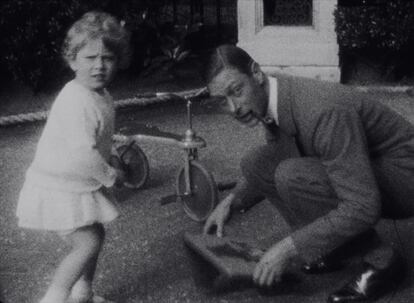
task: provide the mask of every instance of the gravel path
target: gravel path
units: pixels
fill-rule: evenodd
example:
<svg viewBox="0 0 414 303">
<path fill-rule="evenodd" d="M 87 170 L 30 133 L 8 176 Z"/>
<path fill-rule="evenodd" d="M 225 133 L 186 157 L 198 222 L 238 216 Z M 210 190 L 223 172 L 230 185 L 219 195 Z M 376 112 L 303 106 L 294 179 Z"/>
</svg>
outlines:
<svg viewBox="0 0 414 303">
<path fill-rule="evenodd" d="M 185 231 L 200 232 L 202 225 L 187 218 L 180 204 L 159 205 L 160 198 L 174 192 L 175 176 L 182 163 L 182 153 L 178 148 L 156 144 L 142 144 L 143 148 L 150 162 L 151 176 L 148 185 L 143 190 L 121 190 L 116 192 L 122 217 L 107 226 L 107 237 L 98 267 L 95 284 L 97 292 L 119 303 L 146 302 L 290 302 L 325 302 L 328 294 L 346 281 L 357 268 L 357 260 L 351 261 L 349 267 L 341 272 L 315 277 L 296 274 L 291 282 L 285 282 L 272 292 L 264 292 L 250 287 L 223 293 L 213 292 L 208 278 L 213 275 L 205 265 L 192 256 L 183 245 L 182 236 Z M 60 239 L 52 234 L 35 232 L 17 228 L 14 212 L 18 193 L 23 181 L 23 175 L 32 158 L 43 123 L 0 129 L 0 203 L 1 207 L 0 226 L 0 288 L 4 303 L 36 303 L 45 291 L 53 270 L 68 248 L 61 243 Z M 213 174 L 216 180 L 239 180 L 240 174 L 238 164 L 244 150 L 261 143 L 263 139 L 257 128 L 249 129 L 223 115 L 195 106 L 194 128 L 207 142 L 207 148 L 200 150 L 200 159 Z M 272 206 L 266 202 L 255 207 L 243 216 L 235 215 L 227 230 L 228 234 L 239 237 L 265 247 L 288 233 L 286 225 Z M 124 110 L 119 115 L 118 127 L 139 123 L 155 125 L 166 131 L 181 133 L 185 130 L 185 105 L 172 104 L 167 106 Z M 392 222 L 382 221 L 378 228 L 381 234 L 395 245 L 403 245 L 409 264 L 409 275 L 395 297 L 389 296 L 378 302 L 411 302 L 414 297 L 413 268 L 414 258 L 412 236 L 414 220 L 404 220 L 396 224 L 403 243 L 398 242 Z M 378 94 L 378 99 L 390 105 L 414 123 L 414 99 L 405 95 L 388 95 Z"/>
</svg>

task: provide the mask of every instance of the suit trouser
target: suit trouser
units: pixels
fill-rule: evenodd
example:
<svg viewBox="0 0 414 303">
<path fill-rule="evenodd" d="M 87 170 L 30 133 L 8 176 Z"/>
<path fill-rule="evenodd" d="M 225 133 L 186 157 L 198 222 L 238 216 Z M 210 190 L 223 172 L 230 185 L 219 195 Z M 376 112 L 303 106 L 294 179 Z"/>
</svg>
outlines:
<svg viewBox="0 0 414 303">
<path fill-rule="evenodd" d="M 241 168 L 246 181 L 260 194 L 266 197 L 278 210 L 293 230 L 300 228 L 306 225 L 337 207 L 340 202 L 330 183 L 327 173 L 320 160 L 309 157 L 301 157 L 293 140 L 281 132 L 273 140 L 269 140 L 266 145 L 251 150 L 244 156 L 241 162 Z M 381 195 L 382 211 L 382 216 L 386 218 L 399 219 L 414 216 L 414 159 L 386 158 L 384 157 L 372 160 L 372 167 L 377 180 Z M 371 230 L 364 235 L 359 235 L 343 246 L 334 251 L 340 255 L 342 251 L 349 251 L 350 247 L 367 244 L 366 235 L 373 234 L 376 241 L 372 241 L 372 247 L 361 248 L 366 253 L 363 260 L 379 268 L 389 265 L 396 252 L 390 247 L 380 241 L 375 232 Z"/>
</svg>

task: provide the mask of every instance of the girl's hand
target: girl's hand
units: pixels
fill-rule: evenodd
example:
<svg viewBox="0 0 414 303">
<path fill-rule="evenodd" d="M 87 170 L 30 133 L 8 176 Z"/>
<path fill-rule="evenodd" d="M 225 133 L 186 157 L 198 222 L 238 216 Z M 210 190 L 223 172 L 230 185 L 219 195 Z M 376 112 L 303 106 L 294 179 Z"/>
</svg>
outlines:
<svg viewBox="0 0 414 303">
<path fill-rule="evenodd" d="M 109 163 L 116 171 L 116 175 L 115 186 L 118 187 L 122 186 L 123 184 L 126 180 L 126 174 L 124 169 L 124 165 L 121 160 L 117 156 L 113 155 L 110 158 Z"/>
<path fill-rule="evenodd" d="M 276 283 L 281 281 L 281 277 L 286 270 L 290 263 L 292 258 L 298 254 L 291 238 L 292 237 L 288 237 L 272 246 L 262 257 L 256 266 L 253 275 L 253 279 L 254 283 L 262 287 L 270 287 Z"/>
<path fill-rule="evenodd" d="M 204 234 L 208 234 L 214 226 L 215 228 L 216 226 L 216 236 L 221 237 L 223 236 L 223 230 L 225 222 L 227 221 L 230 215 L 231 211 L 231 204 L 234 198 L 234 194 L 229 194 L 225 199 L 220 202 L 211 214 L 207 220 L 204 226 L 203 230 Z"/>
<path fill-rule="evenodd" d="M 123 166 L 124 166 L 121 160 L 118 156 L 114 155 L 111 155 L 109 160 L 109 164 L 114 168 L 119 170 L 123 170 Z"/>
<path fill-rule="evenodd" d="M 126 174 L 124 170 L 123 169 L 119 169 L 115 168 L 116 172 L 116 177 L 115 184 L 113 184 L 117 187 L 121 187 L 126 181 Z"/>
</svg>

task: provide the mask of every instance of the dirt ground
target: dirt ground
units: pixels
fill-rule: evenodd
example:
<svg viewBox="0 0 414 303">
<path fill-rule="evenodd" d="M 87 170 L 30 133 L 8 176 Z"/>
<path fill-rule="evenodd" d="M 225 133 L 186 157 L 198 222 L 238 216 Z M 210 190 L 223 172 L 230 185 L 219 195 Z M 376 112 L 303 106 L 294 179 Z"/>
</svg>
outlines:
<svg viewBox="0 0 414 303">
<path fill-rule="evenodd" d="M 211 286 L 214 273 L 190 253 L 183 244 L 183 232 L 201 232 L 202 225 L 191 220 L 184 212 L 180 204 L 159 205 L 161 197 L 174 193 L 176 173 L 182 165 L 182 153 L 178 148 L 155 143 L 141 144 L 149 160 L 151 171 L 150 180 L 145 188 L 140 190 L 118 190 L 116 194 L 121 215 L 119 219 L 108 225 L 106 242 L 99 262 L 95 284 L 97 292 L 119 303 L 146 302 L 216 302 L 220 303 L 241 302 L 325 302 L 328 294 L 346 282 L 358 268 L 359 259 L 351 260 L 346 268 L 340 272 L 318 276 L 308 276 L 295 272 L 292 279 L 281 284 L 272 291 L 264 292 L 249 286 L 216 293 Z M 0 204 L 2 214 L 0 218 L 0 289 L 4 303 L 36 303 L 45 291 L 54 269 L 68 249 L 56 235 L 17 228 L 15 214 L 16 202 L 25 172 L 34 154 L 35 146 L 43 126 L 42 122 L 0 129 Z M 200 151 L 200 160 L 213 174 L 217 181 L 240 180 L 239 161 L 244 151 L 263 142 L 258 128 L 249 129 L 227 117 L 197 103 L 194 110 L 194 128 L 207 142 L 207 147 Z M 236 215 L 228 225 L 227 234 L 264 247 L 288 234 L 286 223 L 266 200 L 243 215 Z M 379 302 L 411 302 L 414 297 L 414 258 L 412 236 L 414 220 L 398 221 L 395 229 L 392 222 L 384 220 L 379 223 L 378 230 L 385 240 L 402 249 L 408 262 L 408 276 L 400 287 Z M 151 124 L 167 131 L 182 133 L 186 129 L 185 105 L 176 103 L 146 108 L 126 108 L 118 113 L 118 128 L 126 125 Z M 404 94 L 382 94 L 376 95 L 380 101 L 386 103 L 414 123 L 414 98 Z"/>
</svg>

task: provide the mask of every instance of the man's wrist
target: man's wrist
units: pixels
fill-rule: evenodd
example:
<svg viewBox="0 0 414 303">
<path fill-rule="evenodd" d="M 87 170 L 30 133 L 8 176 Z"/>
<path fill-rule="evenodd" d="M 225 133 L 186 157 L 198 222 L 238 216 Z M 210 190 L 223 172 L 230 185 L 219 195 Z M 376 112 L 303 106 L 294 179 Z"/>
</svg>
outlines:
<svg viewBox="0 0 414 303">
<path fill-rule="evenodd" d="M 221 203 L 223 204 L 223 207 L 225 207 L 229 209 L 230 210 L 232 210 L 233 200 L 234 202 L 235 195 L 234 193 L 230 193 Z"/>
<path fill-rule="evenodd" d="M 244 208 L 244 205 L 241 204 L 242 200 L 237 193 L 232 193 L 228 196 L 230 201 L 229 200 L 228 206 L 231 212 L 243 212 Z"/>
<path fill-rule="evenodd" d="M 281 241 L 279 242 L 282 248 L 287 255 L 291 258 L 293 258 L 297 256 L 298 254 L 298 252 L 295 245 L 293 240 L 292 237 L 288 236 Z"/>
<path fill-rule="evenodd" d="M 234 196 L 232 200 L 232 210 L 243 213 L 264 199 L 264 196 L 260 195 L 253 187 L 249 185 L 247 181 L 243 180 L 241 183 L 237 184 L 236 188 L 233 192 Z"/>
</svg>

